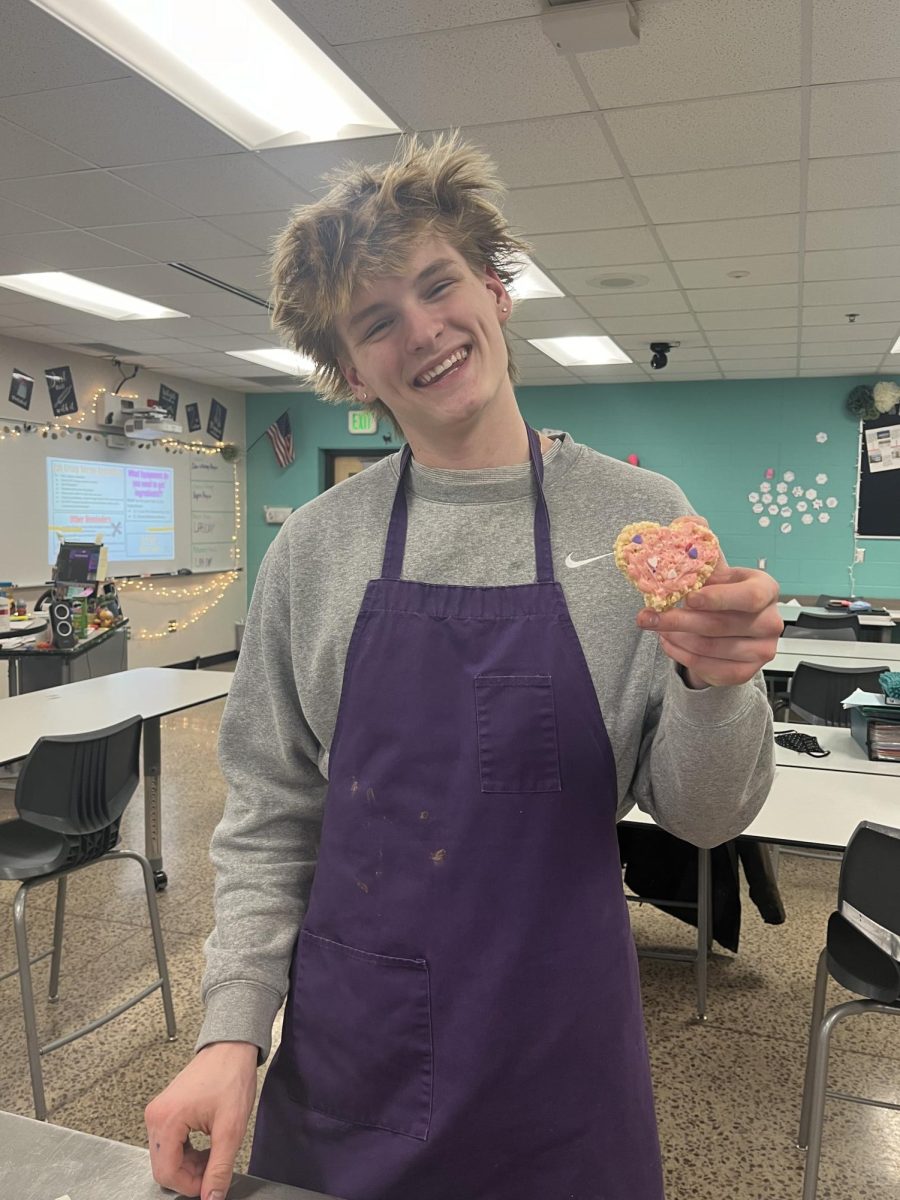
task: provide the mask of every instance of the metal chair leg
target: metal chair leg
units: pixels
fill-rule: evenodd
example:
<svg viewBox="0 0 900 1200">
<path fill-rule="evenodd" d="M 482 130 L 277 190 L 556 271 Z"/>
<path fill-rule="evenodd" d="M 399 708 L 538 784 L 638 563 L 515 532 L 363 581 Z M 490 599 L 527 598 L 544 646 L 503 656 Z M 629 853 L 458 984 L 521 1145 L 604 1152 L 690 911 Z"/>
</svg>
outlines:
<svg viewBox="0 0 900 1200">
<path fill-rule="evenodd" d="M 145 890 L 158 971 L 161 982 L 161 991 L 165 1016 L 168 1041 L 177 1040 L 177 1030 L 169 976 L 158 910 L 153 869 L 145 857 L 134 851 L 121 850 L 116 853 L 122 857 L 132 858 L 139 863 L 143 871 Z"/>
<path fill-rule="evenodd" d="M 811 1100 L 815 1067 L 815 1053 L 819 1031 L 823 1020 L 827 987 L 827 951 L 823 948 L 818 960 L 808 1042 L 808 1048 L 798 1140 L 798 1146 L 804 1150 L 808 1144 Z"/>
<path fill-rule="evenodd" d="M 53 946 L 51 962 L 49 985 L 49 1000 L 54 1003 L 58 1001 L 59 979 L 62 951 L 67 881 L 66 876 L 61 876 L 57 881 L 57 893 L 54 924 Z"/>
<path fill-rule="evenodd" d="M 36 1118 L 41 1121 L 46 1120 L 47 1113 L 43 1083 L 40 1047 L 37 1031 L 36 1019 L 25 918 L 25 906 L 29 888 L 27 884 L 22 884 L 16 894 L 13 907 L 14 929 L 27 1051 Z"/>
<path fill-rule="evenodd" d="M 711 866 L 711 850 L 698 847 L 698 901 L 697 905 L 698 917 L 697 953 L 695 966 L 698 1021 L 706 1021 L 709 958 L 713 937 L 712 925 Z"/>
</svg>

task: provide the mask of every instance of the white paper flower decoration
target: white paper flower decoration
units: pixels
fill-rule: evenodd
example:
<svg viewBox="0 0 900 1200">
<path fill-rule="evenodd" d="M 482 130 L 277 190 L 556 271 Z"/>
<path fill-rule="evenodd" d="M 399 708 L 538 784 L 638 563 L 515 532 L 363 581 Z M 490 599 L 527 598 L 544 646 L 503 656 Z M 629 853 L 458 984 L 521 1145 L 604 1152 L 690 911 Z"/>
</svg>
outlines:
<svg viewBox="0 0 900 1200">
<path fill-rule="evenodd" d="M 811 488 L 806 490 L 805 495 L 807 499 L 811 500 L 815 500 L 817 496 L 817 490 Z"/>
<path fill-rule="evenodd" d="M 825 502 L 826 506 L 830 509 L 837 507 L 838 503 L 837 498 L 833 497 L 828 497 Z"/>
<path fill-rule="evenodd" d="M 796 486 L 791 489 L 792 495 L 795 497 L 801 497 L 803 494 L 803 488 L 800 486 Z"/>
<path fill-rule="evenodd" d="M 827 523 L 830 519 L 830 514 L 826 512 L 820 512 L 818 516 L 819 523 Z"/>
<path fill-rule="evenodd" d="M 780 530 L 782 534 L 788 534 L 792 531 L 792 527 L 789 522 L 785 522 L 781 525 Z"/>
<path fill-rule="evenodd" d="M 801 520 L 803 524 L 808 525 L 813 523 L 814 520 L 813 515 L 807 512 L 802 515 Z"/>
<path fill-rule="evenodd" d="M 808 505 L 805 500 L 799 500 L 796 505 L 797 511 L 802 512 L 806 512 Z"/>
<path fill-rule="evenodd" d="M 754 503 L 758 501 L 760 497 L 758 492 L 751 492 L 748 496 L 748 500 L 752 503 Z"/>
<path fill-rule="evenodd" d="M 795 473 L 790 470 L 783 472 L 783 479 L 788 483 L 792 482 L 795 478 Z"/>
<path fill-rule="evenodd" d="M 900 403 L 900 385 L 893 381 L 881 381 L 875 385 L 873 391 L 874 405 L 878 412 L 883 414 L 889 412 Z"/>
<path fill-rule="evenodd" d="M 819 473 L 816 477 L 816 483 L 820 485 L 824 485 L 828 482 L 828 478 L 827 474 L 823 473 Z"/>
<path fill-rule="evenodd" d="M 767 510 L 770 515 L 777 515 L 779 511 L 779 506 L 776 504 L 769 504 Z"/>
<path fill-rule="evenodd" d="M 823 443 L 827 442 L 828 438 L 828 434 L 824 432 L 820 432 L 816 434 L 816 441 L 819 443 Z"/>
<path fill-rule="evenodd" d="M 764 512 L 764 506 L 760 503 L 755 503 L 752 507 L 752 511 L 757 514 Z"/>
<path fill-rule="evenodd" d="M 768 527 L 770 524 L 770 518 L 767 516 L 761 516 L 759 519 L 759 525 L 763 527 Z"/>
<path fill-rule="evenodd" d="M 788 489 L 788 485 L 783 482 L 779 482 L 776 486 L 776 493 L 786 493 Z"/>
<path fill-rule="evenodd" d="M 762 482 L 760 485 L 760 492 L 767 493 L 771 491 L 771 484 L 768 482 Z"/>
<path fill-rule="evenodd" d="M 812 502 L 812 506 L 814 510 L 819 510 L 823 507 L 823 502 L 819 499 L 817 499 Z"/>
<path fill-rule="evenodd" d="M 788 506 L 783 506 L 780 511 L 780 515 L 783 517 L 790 517 L 792 514 L 792 509 Z"/>
</svg>

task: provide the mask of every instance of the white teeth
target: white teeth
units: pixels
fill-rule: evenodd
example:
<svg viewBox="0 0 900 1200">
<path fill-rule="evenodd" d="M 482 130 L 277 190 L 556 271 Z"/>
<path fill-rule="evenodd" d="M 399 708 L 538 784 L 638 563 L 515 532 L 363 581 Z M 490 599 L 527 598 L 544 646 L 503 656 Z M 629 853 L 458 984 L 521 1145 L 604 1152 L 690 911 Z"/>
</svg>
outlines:
<svg viewBox="0 0 900 1200">
<path fill-rule="evenodd" d="M 468 356 L 468 350 L 463 347 L 435 367 L 417 377 L 416 382 L 421 385 L 427 384 L 440 376 L 459 362 L 465 360 Z"/>
</svg>

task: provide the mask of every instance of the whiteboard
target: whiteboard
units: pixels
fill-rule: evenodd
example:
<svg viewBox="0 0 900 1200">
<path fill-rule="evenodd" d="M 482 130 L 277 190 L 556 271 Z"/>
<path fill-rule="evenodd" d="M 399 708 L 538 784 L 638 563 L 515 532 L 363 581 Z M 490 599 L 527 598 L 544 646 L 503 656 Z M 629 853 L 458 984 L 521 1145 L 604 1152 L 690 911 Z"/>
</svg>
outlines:
<svg viewBox="0 0 900 1200">
<path fill-rule="evenodd" d="M 162 446 L 141 450 L 130 446 L 123 450 L 109 449 L 102 437 L 69 431 L 64 439 L 33 433 L 0 441 L 0 579 L 22 587 L 38 587 L 49 581 L 47 460 L 51 458 L 122 464 L 138 467 L 167 467 L 173 469 L 174 551 L 171 558 L 152 561 L 117 561 L 110 556 L 107 571 L 112 576 L 167 573 L 182 570 L 227 570 L 235 563 L 234 469 L 218 455 L 168 454 Z"/>
</svg>

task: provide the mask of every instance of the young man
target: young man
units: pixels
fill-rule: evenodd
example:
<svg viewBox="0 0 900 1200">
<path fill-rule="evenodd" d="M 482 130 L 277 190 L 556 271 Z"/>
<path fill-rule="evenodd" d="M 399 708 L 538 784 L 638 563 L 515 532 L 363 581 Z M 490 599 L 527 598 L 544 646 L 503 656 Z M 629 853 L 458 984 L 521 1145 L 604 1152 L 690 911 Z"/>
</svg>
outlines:
<svg viewBox="0 0 900 1200">
<path fill-rule="evenodd" d="M 406 436 L 408 447 L 306 505 L 285 524 L 262 564 L 220 736 L 220 758 L 231 789 L 215 843 L 217 925 L 207 945 L 206 1018 L 196 1058 L 146 1110 L 152 1160 L 159 1183 L 208 1200 L 224 1195 L 254 1099 L 257 1064 L 269 1053 L 272 1022 L 287 992 L 281 1044 L 266 1077 L 257 1117 L 251 1172 L 353 1200 L 662 1200 L 663 1190 L 635 957 L 621 882 L 615 824 L 635 802 L 677 836 L 709 847 L 739 834 L 762 806 L 773 772 L 770 718 L 757 670 L 773 656 L 780 628 L 776 583 L 762 572 L 718 566 L 709 584 L 678 610 L 653 615 L 613 565 L 612 544 L 622 525 L 642 518 L 667 523 L 690 510 L 677 486 L 563 438 L 538 437 L 518 413 L 505 337 L 513 256 L 522 248 L 487 195 L 498 187 L 482 155 L 451 140 L 425 150 L 413 143 L 388 167 L 345 171 L 322 201 L 297 211 L 277 248 L 275 323 L 317 363 L 320 392 L 387 412 Z M 208 1157 L 185 1141 L 193 1128 L 212 1134 Z"/>
</svg>

